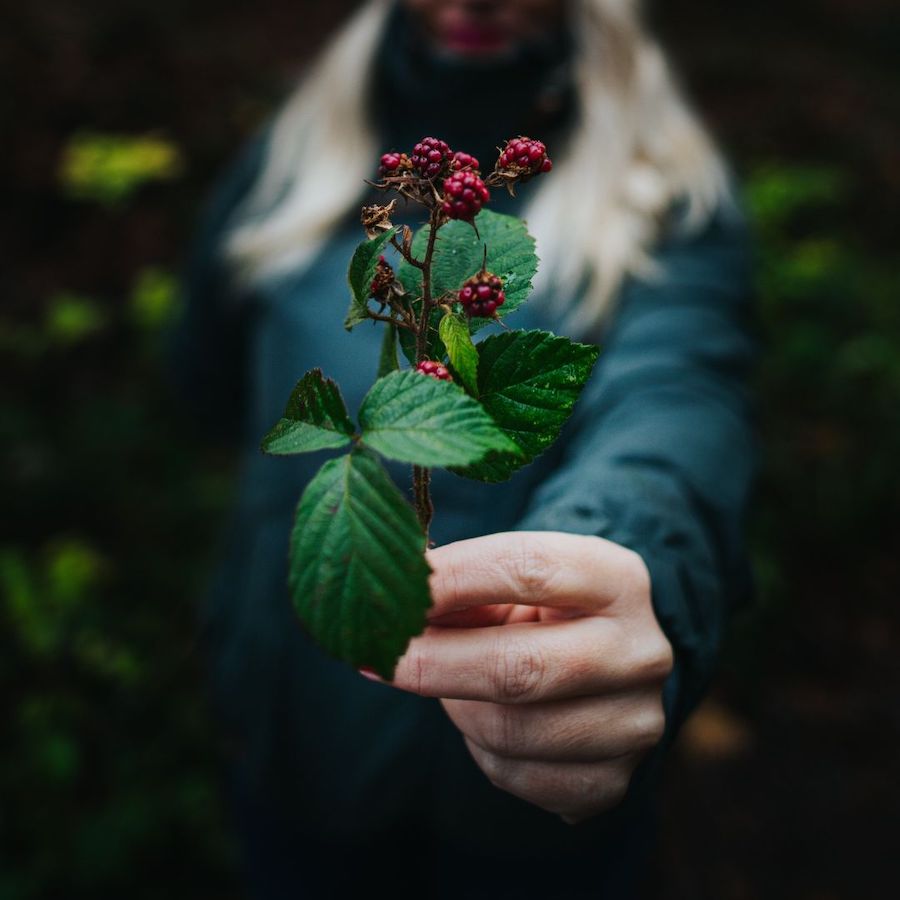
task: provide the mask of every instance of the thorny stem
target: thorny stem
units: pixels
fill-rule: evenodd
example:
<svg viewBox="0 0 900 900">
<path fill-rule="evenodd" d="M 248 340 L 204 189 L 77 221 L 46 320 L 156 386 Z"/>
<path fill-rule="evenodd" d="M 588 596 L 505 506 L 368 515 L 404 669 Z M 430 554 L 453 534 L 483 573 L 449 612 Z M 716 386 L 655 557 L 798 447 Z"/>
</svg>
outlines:
<svg viewBox="0 0 900 900">
<path fill-rule="evenodd" d="M 430 325 L 431 312 L 434 305 L 431 292 L 432 259 L 440 220 L 440 207 L 436 206 L 431 209 L 428 241 L 425 256 L 422 262 L 422 307 L 416 335 L 416 364 L 422 362 L 426 357 L 428 332 Z M 433 506 L 430 494 L 430 469 L 426 467 L 413 466 L 413 491 L 416 510 L 419 521 L 425 533 L 427 547 L 429 526 L 433 516 Z"/>
<path fill-rule="evenodd" d="M 425 533 L 427 547 L 429 542 L 428 533 L 431 520 L 433 516 L 433 506 L 430 495 L 430 485 L 431 473 L 429 467 L 413 466 L 413 491 L 415 508 L 420 525 Z"/>
<path fill-rule="evenodd" d="M 424 269 L 424 263 L 413 256 L 404 245 L 397 240 L 396 235 L 391 237 L 390 242 L 410 265 L 420 269 Z"/>
<path fill-rule="evenodd" d="M 413 331 L 417 330 L 408 321 L 397 319 L 391 316 L 387 316 L 367 310 L 368 317 L 374 320 L 384 322 Z"/>
</svg>

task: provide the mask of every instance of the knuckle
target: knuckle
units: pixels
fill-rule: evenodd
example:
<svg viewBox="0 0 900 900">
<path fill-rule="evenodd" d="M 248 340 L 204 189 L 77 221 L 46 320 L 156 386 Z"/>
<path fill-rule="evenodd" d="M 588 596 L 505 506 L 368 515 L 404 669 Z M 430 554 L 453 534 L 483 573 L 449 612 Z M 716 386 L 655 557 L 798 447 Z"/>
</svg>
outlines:
<svg viewBox="0 0 900 900">
<path fill-rule="evenodd" d="M 657 639 L 643 642 L 638 653 L 639 657 L 636 668 L 642 681 L 650 683 L 663 683 L 671 673 L 674 665 L 674 655 L 671 645 L 663 635 Z"/>
<path fill-rule="evenodd" d="M 531 700 L 539 696 L 546 676 L 546 662 L 540 649 L 533 644 L 506 638 L 499 642 L 494 657 L 494 663 L 492 671 L 492 686 L 494 695 L 500 703 L 513 703 Z"/>
<path fill-rule="evenodd" d="M 635 743 L 638 750 L 644 752 L 651 750 L 658 745 L 664 736 L 666 721 L 661 702 L 652 705 L 640 720 Z"/>
<path fill-rule="evenodd" d="M 507 572 L 517 591 L 535 603 L 539 603 L 547 594 L 554 569 L 554 562 L 539 542 L 520 537 L 513 542 L 509 553 L 504 561 Z"/>
</svg>

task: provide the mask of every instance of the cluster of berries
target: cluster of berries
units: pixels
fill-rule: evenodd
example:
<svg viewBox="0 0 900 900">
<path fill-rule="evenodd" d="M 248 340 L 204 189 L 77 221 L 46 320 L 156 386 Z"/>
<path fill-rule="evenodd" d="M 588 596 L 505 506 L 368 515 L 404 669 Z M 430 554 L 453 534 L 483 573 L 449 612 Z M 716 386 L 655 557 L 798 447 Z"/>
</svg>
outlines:
<svg viewBox="0 0 900 900">
<path fill-rule="evenodd" d="M 522 136 L 507 142 L 506 146 L 501 152 L 496 167 L 499 172 L 522 176 L 528 176 L 551 171 L 552 163 L 546 152 L 546 148 L 543 142 Z"/>
<path fill-rule="evenodd" d="M 436 361 L 426 359 L 418 363 L 415 370 L 420 373 L 434 378 L 438 380 L 453 381 L 452 377 L 448 369 L 442 364 Z"/>
<path fill-rule="evenodd" d="M 484 205 L 490 198 L 490 194 L 486 186 L 478 174 L 470 170 L 463 170 L 453 174 L 444 180 L 443 185 L 445 198 L 442 204 L 442 211 L 449 219 L 459 219 L 465 221 L 472 221 Z"/>
<path fill-rule="evenodd" d="M 505 295 L 501 278 L 483 269 L 465 281 L 458 294 L 458 298 L 467 316 L 493 318 L 497 308 L 505 302 Z"/>
<path fill-rule="evenodd" d="M 443 197 L 441 201 L 441 209 L 447 218 L 471 221 L 490 198 L 490 194 L 479 172 L 479 161 L 473 156 L 463 151 L 453 151 L 445 141 L 432 137 L 425 137 L 413 147 L 411 154 L 392 152 L 382 154 L 378 173 L 383 177 L 388 177 L 408 174 L 432 181 L 442 176 Z"/>
</svg>

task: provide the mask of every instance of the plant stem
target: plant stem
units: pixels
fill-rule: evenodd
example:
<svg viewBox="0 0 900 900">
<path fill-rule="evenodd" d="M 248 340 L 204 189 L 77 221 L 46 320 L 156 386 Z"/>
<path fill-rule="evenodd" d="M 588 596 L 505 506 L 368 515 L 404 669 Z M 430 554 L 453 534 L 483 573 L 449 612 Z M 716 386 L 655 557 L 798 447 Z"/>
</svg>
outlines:
<svg viewBox="0 0 900 900">
<path fill-rule="evenodd" d="M 425 256 L 422 262 L 422 307 L 416 335 L 416 364 L 420 363 L 426 358 L 428 333 L 433 302 L 431 291 L 432 260 L 440 215 L 440 207 L 436 206 L 431 209 L 428 241 Z M 433 506 L 430 494 L 430 469 L 426 467 L 413 466 L 413 491 L 416 510 L 419 521 L 425 533 L 427 547 L 429 527 L 433 516 Z"/>
<path fill-rule="evenodd" d="M 427 547 L 429 527 L 434 512 L 430 494 L 430 483 L 431 473 L 429 467 L 413 466 L 413 491 L 416 511 L 420 525 L 425 533 Z"/>
</svg>

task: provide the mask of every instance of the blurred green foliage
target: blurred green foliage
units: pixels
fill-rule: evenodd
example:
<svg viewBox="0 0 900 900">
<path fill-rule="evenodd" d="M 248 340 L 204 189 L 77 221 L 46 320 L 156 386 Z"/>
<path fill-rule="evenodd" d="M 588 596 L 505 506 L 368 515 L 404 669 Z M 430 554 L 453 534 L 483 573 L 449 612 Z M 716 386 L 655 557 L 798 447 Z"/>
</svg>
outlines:
<svg viewBox="0 0 900 900">
<path fill-rule="evenodd" d="M 0 658 L 0 738 L 6 754 L 0 774 L 0 900 L 92 896 L 159 896 L 159 883 L 177 882 L 182 896 L 205 896 L 216 885 L 214 871 L 226 882 L 233 855 L 216 764 L 215 731 L 202 699 L 202 659 L 197 647 L 195 610 L 215 530 L 230 499 L 230 460 L 187 439 L 164 374 L 165 333 L 179 311 L 178 279 L 168 267 L 143 264 L 123 273 L 127 281 L 108 293 L 54 290 L 40 302 L 8 306 L 0 320 L 3 378 L 0 382 L 0 485 L 6 525 L 0 538 L 0 625 L 5 643 Z M 79 135 L 68 144 L 62 172 L 66 195 L 94 201 L 120 222 L 133 213 L 125 204 L 139 185 L 150 179 L 173 178 L 181 171 L 181 153 L 173 144 L 156 139 Z M 137 874 L 165 867 L 166 877 L 155 886 Z"/>
<path fill-rule="evenodd" d="M 172 180 L 182 174 L 183 160 L 180 150 L 170 141 L 155 135 L 131 136 L 84 131 L 72 136 L 64 146 L 59 165 L 59 179 L 66 192 L 74 198 L 94 201 L 113 208 L 126 200 L 140 187 L 147 182 Z"/>
</svg>

